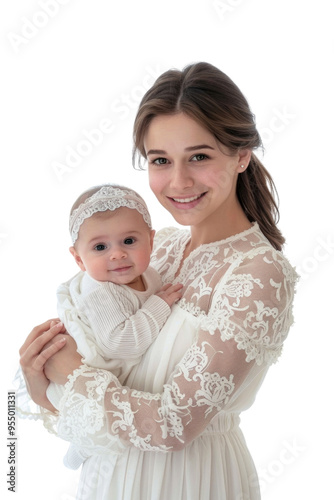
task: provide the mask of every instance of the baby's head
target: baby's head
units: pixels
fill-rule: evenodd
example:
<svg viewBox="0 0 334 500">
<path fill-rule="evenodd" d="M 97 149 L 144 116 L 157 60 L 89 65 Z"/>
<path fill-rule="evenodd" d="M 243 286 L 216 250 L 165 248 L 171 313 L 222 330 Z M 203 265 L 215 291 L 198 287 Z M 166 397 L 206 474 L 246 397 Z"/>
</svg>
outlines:
<svg viewBox="0 0 334 500">
<path fill-rule="evenodd" d="M 108 281 L 118 284 L 125 284 L 136 289 L 141 283 L 141 275 L 148 267 L 153 244 L 154 232 L 152 228 L 150 216 L 146 204 L 140 195 L 131 189 L 122 186 L 109 184 L 92 188 L 81 194 L 74 204 L 71 210 L 69 227 L 73 245 L 70 250 L 81 270 L 85 271 L 94 279 L 100 281 Z"/>
</svg>

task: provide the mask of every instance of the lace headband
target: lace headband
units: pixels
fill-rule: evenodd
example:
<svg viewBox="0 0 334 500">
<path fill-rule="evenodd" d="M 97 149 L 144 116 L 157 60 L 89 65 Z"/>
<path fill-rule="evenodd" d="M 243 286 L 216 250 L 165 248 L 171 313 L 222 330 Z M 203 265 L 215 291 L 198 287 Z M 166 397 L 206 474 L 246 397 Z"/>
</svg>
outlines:
<svg viewBox="0 0 334 500">
<path fill-rule="evenodd" d="M 144 201 L 138 193 L 128 188 L 109 186 L 105 186 L 88 198 L 74 210 L 70 217 L 69 224 L 69 228 L 73 245 L 77 239 L 80 227 L 84 220 L 91 217 L 94 213 L 106 211 L 108 210 L 113 211 L 121 207 L 125 207 L 136 210 L 143 216 L 144 220 L 148 225 L 151 230 L 152 228 L 151 219 L 146 205 Z"/>
</svg>

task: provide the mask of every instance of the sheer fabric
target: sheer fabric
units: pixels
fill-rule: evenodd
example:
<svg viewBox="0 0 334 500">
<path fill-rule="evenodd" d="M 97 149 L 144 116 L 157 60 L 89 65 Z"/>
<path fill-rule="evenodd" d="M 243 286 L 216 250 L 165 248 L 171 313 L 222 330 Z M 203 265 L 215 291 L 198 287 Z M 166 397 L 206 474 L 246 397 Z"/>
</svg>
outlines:
<svg viewBox="0 0 334 500">
<path fill-rule="evenodd" d="M 112 372 L 83 366 L 72 375 L 65 387 L 65 394 L 60 404 L 59 435 L 92 453 L 83 465 L 78 499 L 163 499 L 167 498 L 196 500 L 256 500 L 260 498 L 255 468 L 239 426 L 239 414 L 252 404 L 270 364 L 277 360 L 292 322 L 292 304 L 297 275 L 283 255 L 272 248 L 255 223 L 249 230 L 222 241 L 199 247 L 184 260 L 180 273 L 175 279 L 189 235 L 187 231 L 172 229 L 163 230 L 158 236 L 152 264 L 162 276 L 163 282 L 183 282 L 184 297 L 173 309 L 161 332 L 138 365 L 134 367 L 122 386 Z M 118 436 L 124 446 L 124 451 L 116 456 L 109 450 L 110 436 Z"/>
</svg>

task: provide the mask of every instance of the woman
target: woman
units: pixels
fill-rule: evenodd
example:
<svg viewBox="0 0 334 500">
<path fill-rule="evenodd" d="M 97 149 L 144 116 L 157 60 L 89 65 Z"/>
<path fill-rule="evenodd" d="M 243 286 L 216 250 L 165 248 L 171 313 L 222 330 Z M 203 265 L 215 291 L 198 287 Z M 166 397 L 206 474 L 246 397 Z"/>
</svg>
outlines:
<svg viewBox="0 0 334 500">
<path fill-rule="evenodd" d="M 83 366 L 71 340 L 63 340 L 62 325 L 45 323 L 34 329 L 21 349 L 21 363 L 32 398 L 52 411 L 44 395 L 49 380 L 66 385 L 66 393 L 61 402 L 58 433 L 63 438 L 94 452 L 83 464 L 78 499 L 125 499 L 254 500 L 260 498 L 256 472 L 239 426 L 239 414 L 251 405 L 271 363 L 277 360 L 292 322 L 292 304 L 296 279 L 296 274 L 280 251 L 285 240 L 275 224 L 278 211 L 273 195 L 274 183 L 253 152 L 261 143 L 248 103 L 233 82 L 222 72 L 207 63 L 199 63 L 186 67 L 183 71 L 171 70 L 161 75 L 142 100 L 134 125 L 134 158 L 137 152 L 148 161 L 150 187 L 160 202 L 181 225 L 190 226 L 190 231 L 171 228 L 160 231 L 156 238 L 152 264 L 160 273 L 164 282 L 182 282 L 184 293 L 158 337 L 122 385 L 112 373 Z M 117 456 L 107 452 L 109 435 L 119 436 L 126 450 Z"/>
</svg>

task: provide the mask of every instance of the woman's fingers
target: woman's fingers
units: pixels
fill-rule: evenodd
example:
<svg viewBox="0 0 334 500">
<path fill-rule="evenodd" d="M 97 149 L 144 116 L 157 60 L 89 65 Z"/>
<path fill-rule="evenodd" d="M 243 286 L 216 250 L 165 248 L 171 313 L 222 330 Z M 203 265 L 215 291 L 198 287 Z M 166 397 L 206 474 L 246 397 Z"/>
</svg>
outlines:
<svg viewBox="0 0 334 500">
<path fill-rule="evenodd" d="M 61 323 L 59 319 L 55 318 L 55 319 L 48 320 L 40 325 L 36 326 L 30 333 L 21 347 L 19 351 L 20 355 L 21 355 L 25 352 L 28 347 L 34 340 L 45 332 L 50 329 L 51 322 L 54 327 L 57 323 Z"/>
<path fill-rule="evenodd" d="M 56 318 L 47 321 L 36 327 L 31 331 L 20 350 L 20 363 L 28 391 L 33 401 L 37 404 L 51 411 L 55 411 L 55 409 L 49 401 L 46 395 L 46 391 L 49 384 L 49 381 L 45 373 L 45 366 L 52 356 L 62 349 L 66 343 L 68 336 L 64 325 Z M 49 342 L 55 338 L 53 343 Z M 55 337 L 60 334 L 60 338 Z"/>
<path fill-rule="evenodd" d="M 41 325 L 32 331 L 30 335 L 31 335 L 30 340 L 25 343 L 20 350 L 21 357 L 20 362 L 22 367 L 28 366 L 28 367 L 32 365 L 32 360 L 39 356 L 41 352 L 47 343 L 56 335 L 60 333 L 65 333 L 64 327 L 62 323 L 58 321 L 54 326 L 50 328 L 45 331 L 41 328 L 48 328 L 49 324 L 45 324 Z M 60 349 L 60 346 L 56 351 Z M 49 355 L 47 359 L 50 357 Z"/>
<path fill-rule="evenodd" d="M 34 364 L 34 368 L 36 371 L 40 371 L 44 369 L 44 366 L 48 359 L 58 352 L 59 350 L 63 348 L 66 343 L 66 337 L 62 335 L 62 338 L 56 341 L 49 346 L 42 350 L 42 351 L 36 358 Z"/>
</svg>

